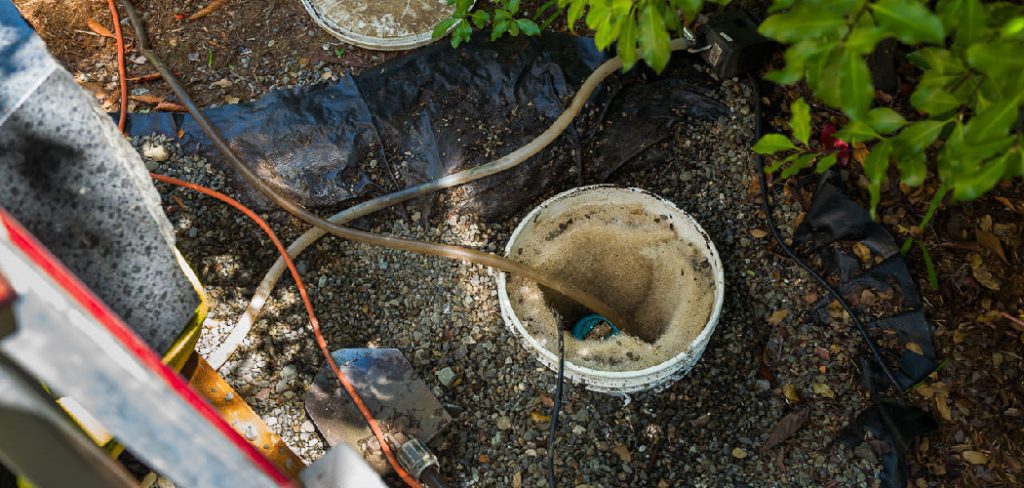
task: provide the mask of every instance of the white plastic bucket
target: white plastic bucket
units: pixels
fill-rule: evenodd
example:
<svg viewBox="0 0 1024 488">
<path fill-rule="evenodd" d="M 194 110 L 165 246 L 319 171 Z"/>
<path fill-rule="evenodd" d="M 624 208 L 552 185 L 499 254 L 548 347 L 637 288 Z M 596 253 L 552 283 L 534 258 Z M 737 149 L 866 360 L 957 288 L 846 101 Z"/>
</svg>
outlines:
<svg viewBox="0 0 1024 488">
<path fill-rule="evenodd" d="M 615 394 L 624 394 L 652 389 L 661 390 L 686 375 L 700 358 L 714 330 L 721 312 L 725 291 L 723 269 L 719 255 L 709 236 L 690 215 L 681 210 L 668 200 L 638 188 L 623 188 L 606 185 L 596 185 L 572 189 L 553 197 L 531 211 L 521 222 L 511 236 L 505 250 L 506 256 L 514 257 L 522 236 L 530 235 L 539 222 L 553 219 L 572 208 L 597 202 L 610 205 L 623 204 L 638 205 L 652 216 L 669 215 L 673 218 L 675 232 L 680 240 L 692 243 L 704 256 L 710 264 L 715 290 L 712 312 L 704 328 L 685 350 L 665 361 L 647 368 L 631 371 L 603 371 L 577 365 L 568 360 L 565 361 L 565 377 L 593 391 Z M 550 351 L 528 332 L 513 310 L 506 285 L 506 273 L 499 273 L 497 280 L 500 306 L 503 318 L 510 331 L 550 369 L 557 372 L 558 364 L 557 351 Z"/>
</svg>

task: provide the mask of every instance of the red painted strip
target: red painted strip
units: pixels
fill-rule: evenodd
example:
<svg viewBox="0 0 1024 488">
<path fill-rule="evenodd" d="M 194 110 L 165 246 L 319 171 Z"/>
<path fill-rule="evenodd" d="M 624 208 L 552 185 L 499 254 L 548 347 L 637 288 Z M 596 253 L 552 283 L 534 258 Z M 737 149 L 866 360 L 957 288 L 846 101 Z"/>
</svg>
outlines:
<svg viewBox="0 0 1024 488">
<path fill-rule="evenodd" d="M 167 385 L 249 458 L 257 468 L 281 486 L 291 487 L 296 485 L 253 446 L 232 429 L 208 403 L 191 389 L 181 376 L 161 362 L 161 358 L 133 332 L 84 285 L 5 211 L 0 208 L 0 220 L 14 245 L 73 298 L 88 313 L 99 322 L 147 368 L 163 379 Z"/>
<path fill-rule="evenodd" d="M 0 307 L 6 305 L 10 302 L 14 300 L 14 292 L 10 285 L 5 279 L 2 273 L 0 273 Z"/>
</svg>

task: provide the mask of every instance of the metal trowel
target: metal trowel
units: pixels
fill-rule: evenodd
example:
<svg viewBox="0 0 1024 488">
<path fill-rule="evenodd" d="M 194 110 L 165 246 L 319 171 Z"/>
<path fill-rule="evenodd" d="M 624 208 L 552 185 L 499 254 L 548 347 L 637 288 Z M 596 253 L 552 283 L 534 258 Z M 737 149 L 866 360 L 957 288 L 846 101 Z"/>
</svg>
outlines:
<svg viewBox="0 0 1024 488">
<path fill-rule="evenodd" d="M 332 355 L 384 432 L 393 435 L 401 434 L 417 439 L 425 445 L 450 422 L 451 418 L 401 352 L 397 349 L 352 348 L 335 351 Z M 390 467 L 365 420 L 325 362 L 316 376 L 305 397 L 305 407 L 311 419 L 329 444 L 346 443 L 362 453 L 367 462 L 380 473 L 390 472 Z"/>
</svg>

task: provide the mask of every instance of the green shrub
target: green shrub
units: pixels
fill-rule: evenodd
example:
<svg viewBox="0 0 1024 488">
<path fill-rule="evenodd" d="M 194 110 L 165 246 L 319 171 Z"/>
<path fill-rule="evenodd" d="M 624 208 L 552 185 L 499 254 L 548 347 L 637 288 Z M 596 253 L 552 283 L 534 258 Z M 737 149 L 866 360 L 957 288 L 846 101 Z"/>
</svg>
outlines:
<svg viewBox="0 0 1024 488">
<path fill-rule="evenodd" d="M 530 17 L 520 16 L 520 0 L 492 0 L 489 8 L 479 1 L 476 10 L 471 13 L 472 0 L 447 0 L 456 7 L 453 15 L 436 26 L 433 34 L 435 38 L 443 37 L 451 27 L 451 42 L 454 47 L 469 40 L 473 29 L 485 29 L 490 25 L 491 41 L 506 35 L 516 36 L 521 33 L 528 36 L 537 35 L 554 21 L 564 15 L 571 30 L 581 18 L 593 32 L 596 46 L 603 51 L 614 43 L 623 61 L 623 70 L 629 70 L 636 62 L 638 52 L 647 65 L 659 72 L 665 67 L 670 57 L 669 40 L 681 34 L 685 22 L 692 21 L 704 5 L 704 0 L 548 0 Z M 729 0 L 708 0 L 713 3 L 726 5 Z"/>
<path fill-rule="evenodd" d="M 1024 7 L 1010 3 L 973 0 L 939 0 L 933 8 L 917 0 L 777 0 L 759 30 L 765 35 L 786 44 L 785 67 L 765 77 L 780 84 L 792 84 L 804 80 L 817 98 L 825 104 L 843 111 L 850 122 L 834 136 L 847 142 L 874 144 L 864 162 L 864 171 L 870 182 L 871 212 L 876 211 L 881 185 L 894 161 L 902 183 L 912 187 L 922 185 L 930 173 L 937 174 L 939 187 L 922 227 L 949 191 L 956 200 L 967 200 L 979 197 L 1001 181 L 1023 175 L 1021 126 L 1018 122 L 1024 86 Z M 909 100 L 916 113 L 909 122 L 889 107 L 874 106 L 875 92 L 865 57 L 886 38 L 894 38 L 913 49 L 906 58 L 922 72 Z M 820 156 L 806 147 L 810 122 L 802 99 L 792 104 L 791 137 L 768 133 L 755 146 L 755 152 L 779 156 L 769 171 L 783 170 L 781 176 L 788 176 L 816 162 L 820 170 L 835 163 L 834 158 Z"/>
<path fill-rule="evenodd" d="M 872 147 L 864 162 L 864 171 L 870 182 L 871 210 L 873 215 L 880 197 L 881 185 L 894 161 L 903 184 L 913 187 L 922 185 L 930 173 L 937 175 L 939 186 L 922 227 L 950 191 L 956 200 L 976 199 L 1001 181 L 1024 175 L 1020 107 L 1024 99 L 1024 7 L 1015 3 L 974 0 L 939 0 L 933 4 L 916 0 L 775 0 L 760 28 L 761 33 L 786 45 L 784 68 L 766 75 L 767 79 L 787 86 L 804 80 L 818 100 L 845 113 L 849 122 L 834 136 L 849 143 L 866 143 Z M 520 15 L 519 0 L 495 0 L 471 13 L 472 0 L 448 0 L 457 6 L 453 16 L 439 24 L 433 34 L 439 38 L 452 27 L 451 42 L 455 46 L 467 41 L 473 30 L 490 28 L 492 41 L 504 35 L 536 35 L 563 15 L 571 29 L 581 18 L 594 33 L 596 46 L 603 50 L 615 43 L 628 71 L 640 57 L 657 72 L 664 68 L 670 56 L 668 41 L 705 6 L 703 0 L 548 0 L 530 18 Z M 875 103 L 875 92 L 866 58 L 880 42 L 891 37 L 912 49 L 906 59 L 922 72 L 909 100 L 916 112 L 907 120 L 893 109 Z M 810 149 L 810 109 L 802 99 L 794 103 L 790 135 L 766 134 L 753 148 L 761 154 L 777 156 L 769 169 L 787 177 L 815 164 L 820 171 L 836 163 L 836 158 Z M 729 0 L 708 0 L 719 5 Z"/>
</svg>

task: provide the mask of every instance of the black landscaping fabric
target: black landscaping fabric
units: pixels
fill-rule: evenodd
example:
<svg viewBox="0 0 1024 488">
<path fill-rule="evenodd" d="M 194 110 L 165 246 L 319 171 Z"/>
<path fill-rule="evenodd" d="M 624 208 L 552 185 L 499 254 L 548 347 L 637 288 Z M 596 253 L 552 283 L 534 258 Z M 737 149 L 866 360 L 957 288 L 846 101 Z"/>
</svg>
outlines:
<svg viewBox="0 0 1024 488">
<path fill-rule="evenodd" d="M 583 81 L 608 56 L 595 48 L 591 39 L 553 33 L 534 38 L 512 38 L 492 43 L 480 38 L 455 50 L 442 42 L 333 83 L 276 90 L 253 102 L 208 108 L 204 112 L 247 163 L 273 186 L 306 207 L 318 208 L 347 204 L 434 179 L 493 160 L 516 149 L 540 134 L 562 113 Z M 486 221 L 502 220 L 550 190 L 574 184 L 585 171 L 589 182 L 601 181 L 628 164 L 647 163 L 668 157 L 656 144 L 670 135 L 669 127 L 688 117 L 713 120 L 728 113 L 728 108 L 708 95 L 714 80 L 692 68 L 692 61 L 676 63 L 661 77 L 639 69 L 611 77 L 609 84 L 596 91 L 582 113 L 557 141 L 516 168 L 452 190 L 445 204 L 464 213 L 474 213 Z M 127 127 L 133 137 L 161 133 L 218 163 L 223 160 L 188 114 L 153 112 L 130 114 Z M 232 180 L 246 201 L 267 210 L 270 203 L 236 179 Z M 421 197 L 419 204 L 429 213 L 438 196 Z"/>
<path fill-rule="evenodd" d="M 939 364 L 933 341 L 933 329 L 924 316 L 921 296 L 904 258 L 890 233 L 881 225 L 873 221 L 866 209 L 850 199 L 837 172 L 833 170 L 823 175 L 819 182 L 806 217 L 794 233 L 794 244 L 802 246 L 821 259 L 825 277 L 830 280 L 863 320 L 867 329 L 895 333 L 896 343 L 882 348 L 901 390 L 908 390 L 935 371 Z M 882 465 L 882 484 L 891 488 L 904 488 L 908 482 L 906 452 L 915 439 L 937 429 L 937 423 L 928 412 L 894 399 L 886 398 L 884 393 L 890 382 L 866 353 L 858 358 L 864 378 L 864 386 L 875 400 L 870 407 L 859 413 L 841 434 L 839 439 L 851 448 L 870 438 L 872 448 L 879 455 Z M 865 289 L 879 295 L 891 290 L 890 314 L 874 316 L 857 302 Z M 872 266 L 864 271 L 861 259 L 842 245 L 859 242 L 880 258 L 872 261 Z M 825 297 L 816 306 L 816 317 L 823 323 L 831 321 L 828 309 L 832 297 Z"/>
</svg>

